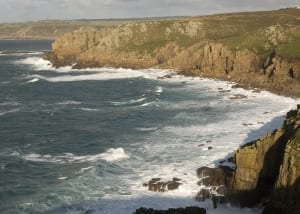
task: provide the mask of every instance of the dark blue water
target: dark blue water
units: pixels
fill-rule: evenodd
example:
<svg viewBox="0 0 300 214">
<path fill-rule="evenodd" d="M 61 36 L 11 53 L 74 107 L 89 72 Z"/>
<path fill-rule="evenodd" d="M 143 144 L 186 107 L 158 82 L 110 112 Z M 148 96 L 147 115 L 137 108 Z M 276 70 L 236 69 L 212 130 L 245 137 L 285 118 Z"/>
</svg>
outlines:
<svg viewBox="0 0 300 214">
<path fill-rule="evenodd" d="M 241 143 L 249 131 L 257 129 L 259 125 L 252 127 L 241 127 L 243 120 L 249 120 L 248 115 L 254 112 L 262 113 L 267 110 L 261 104 L 267 102 L 273 104 L 274 115 L 258 115 L 259 120 L 266 121 L 290 108 L 291 100 L 277 102 L 272 95 L 267 94 L 260 97 L 249 92 L 249 100 L 230 102 L 228 98 L 234 93 L 219 93 L 217 87 L 231 87 L 226 83 L 217 83 L 213 81 L 179 77 L 169 80 L 157 80 L 162 71 L 135 71 L 123 69 L 92 69 L 72 71 L 68 68 L 54 69 L 42 59 L 40 51 L 50 50 L 51 41 L 0 41 L 0 118 L 0 213 L 83 213 L 87 211 L 91 213 L 132 213 L 136 207 L 149 205 L 160 207 L 173 205 L 178 207 L 182 203 L 194 204 L 193 195 L 197 190 L 195 171 L 197 166 L 213 164 L 215 160 L 225 156 Z M 178 176 L 183 178 L 185 184 L 180 191 L 164 195 L 164 199 L 154 200 L 158 197 L 142 187 L 143 182 L 155 176 L 171 177 Z M 204 148 L 198 146 L 204 142 L 210 142 Z M 208 151 L 207 146 L 214 146 L 214 151 Z M 258 124 L 257 118 L 253 117 L 253 124 Z"/>
</svg>

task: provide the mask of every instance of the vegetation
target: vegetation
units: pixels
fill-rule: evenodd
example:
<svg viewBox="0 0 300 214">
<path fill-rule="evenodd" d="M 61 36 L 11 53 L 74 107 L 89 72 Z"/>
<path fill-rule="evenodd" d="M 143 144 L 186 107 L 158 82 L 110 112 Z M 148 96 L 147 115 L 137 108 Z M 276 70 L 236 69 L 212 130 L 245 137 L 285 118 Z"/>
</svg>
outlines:
<svg viewBox="0 0 300 214">
<path fill-rule="evenodd" d="M 121 45 L 120 50 L 136 51 L 140 53 L 145 52 L 152 54 L 156 49 L 165 45 L 170 42 L 176 43 L 182 47 L 187 47 L 202 41 L 210 41 L 219 42 L 224 44 L 233 51 L 238 50 L 247 49 L 256 53 L 261 56 L 265 56 L 275 49 L 278 55 L 284 58 L 291 59 L 300 58 L 300 10 L 295 8 L 288 8 L 275 11 L 251 12 L 228 14 L 222 14 L 171 20 L 151 21 L 132 24 L 131 29 L 134 37 L 128 42 Z"/>
</svg>

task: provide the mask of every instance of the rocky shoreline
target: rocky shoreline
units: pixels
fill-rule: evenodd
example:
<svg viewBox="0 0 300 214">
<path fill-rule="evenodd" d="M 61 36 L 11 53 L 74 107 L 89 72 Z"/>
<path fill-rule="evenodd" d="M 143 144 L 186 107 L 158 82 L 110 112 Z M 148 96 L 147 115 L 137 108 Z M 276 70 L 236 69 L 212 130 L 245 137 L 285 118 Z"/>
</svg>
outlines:
<svg viewBox="0 0 300 214">
<path fill-rule="evenodd" d="M 197 175 L 199 179 L 199 193 L 194 199 L 200 201 L 211 200 L 214 208 L 223 203 L 230 203 L 242 207 L 252 207 L 260 204 L 264 206 L 263 214 L 298 214 L 300 210 L 299 200 L 300 202 L 300 105 L 298 105 L 296 110 L 291 110 L 287 115 L 282 127 L 252 142 L 245 144 L 235 152 L 233 157 L 226 161 L 231 162 L 235 165 L 235 169 L 220 164 L 218 168 L 200 167 L 197 171 Z M 153 179 L 144 185 L 150 191 L 164 192 L 173 190 L 179 187 L 180 183 L 180 179 L 174 177 L 172 181 L 163 182 L 159 179 Z M 197 208 L 184 208 L 165 210 L 166 211 L 141 208 L 134 214 L 165 214 L 206 213 L 205 209 Z"/>
<path fill-rule="evenodd" d="M 184 20 L 142 22 L 125 24 L 113 29 L 104 29 L 100 31 L 76 31 L 65 35 L 59 38 L 54 42 L 52 51 L 43 56 L 56 67 L 70 65 L 74 68 L 105 67 L 120 67 L 136 69 L 148 68 L 175 69 L 182 75 L 206 77 L 221 80 L 236 82 L 238 87 L 250 88 L 258 91 L 262 89 L 281 95 L 292 97 L 300 97 L 300 55 L 293 45 L 297 45 L 296 25 L 299 21 L 300 14 L 298 10 L 288 9 L 271 12 L 267 12 L 256 14 L 235 14 L 193 18 Z M 300 212 L 300 147 L 300 105 L 297 109 L 289 112 L 282 127 L 267 135 L 245 145 L 235 152 L 234 157 L 231 161 L 236 165 L 235 171 L 225 166 L 214 169 L 203 167 L 199 168 L 197 172 L 200 184 L 207 186 L 196 195 L 197 200 L 212 199 L 215 207 L 220 203 L 227 201 L 248 207 L 261 203 L 265 206 L 264 214 L 276 213 L 281 214 L 295 214 Z M 163 192 L 181 185 L 180 180 L 176 178 L 165 183 L 157 177 L 144 184 L 149 190 Z M 137 210 L 136 214 L 159 213 L 199 213 L 193 210 L 188 212 L 184 209 L 160 211 L 142 208 Z M 244 95 L 236 95 L 231 99 L 244 99 Z M 293 32 L 294 38 L 290 36 L 289 32 Z M 243 20 L 238 24 L 234 20 Z M 232 29 L 241 28 L 238 32 Z M 287 26 L 294 26 L 287 30 Z M 253 35 L 260 35 L 253 39 Z M 265 22 L 256 20 L 269 20 Z"/>
</svg>

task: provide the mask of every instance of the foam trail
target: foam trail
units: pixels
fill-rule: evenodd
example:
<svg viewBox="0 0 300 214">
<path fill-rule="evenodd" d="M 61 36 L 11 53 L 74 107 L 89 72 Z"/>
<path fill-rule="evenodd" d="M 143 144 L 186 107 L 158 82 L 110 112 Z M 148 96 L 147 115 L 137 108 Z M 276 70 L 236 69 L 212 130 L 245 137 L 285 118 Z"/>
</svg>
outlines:
<svg viewBox="0 0 300 214">
<path fill-rule="evenodd" d="M 104 153 L 93 155 L 77 156 L 71 153 L 66 153 L 63 155 L 58 156 L 54 156 L 47 154 L 44 155 L 40 154 L 33 153 L 25 155 L 22 156 L 22 158 L 28 161 L 39 162 L 56 163 L 60 164 L 69 163 L 78 163 L 91 162 L 95 162 L 99 160 L 104 160 L 108 162 L 113 162 L 118 161 L 129 158 L 129 155 L 126 154 L 123 148 L 119 148 L 113 149 L 115 148 L 110 148 Z"/>
<path fill-rule="evenodd" d="M 65 101 L 61 102 L 55 104 L 57 105 L 78 105 L 82 104 L 82 102 L 70 100 L 66 100 L 68 101 Z"/>
<path fill-rule="evenodd" d="M 42 52 L 38 52 L 38 51 L 36 52 L 32 51 L 34 52 L 28 51 L 2 51 L 1 53 L 0 51 L 0 56 L 31 56 L 40 55 L 44 53 Z"/>
<path fill-rule="evenodd" d="M 34 78 L 30 80 L 25 83 L 32 83 L 37 82 L 41 79 L 37 78 Z"/>
<path fill-rule="evenodd" d="M 112 104 L 116 106 L 120 106 L 124 105 L 133 104 L 140 103 L 146 100 L 146 98 L 141 98 L 137 99 L 132 99 L 126 102 L 111 102 Z"/>
<path fill-rule="evenodd" d="M 29 78 L 36 78 L 44 80 L 50 82 L 72 82 L 85 81 L 102 80 L 121 79 L 135 78 L 143 76 L 142 75 L 142 74 L 138 72 L 127 73 L 121 72 L 117 72 L 115 73 L 99 73 L 93 74 L 73 75 L 67 75 L 52 77 L 47 77 L 39 75 L 34 75 L 26 77 Z"/>
<path fill-rule="evenodd" d="M 13 109 L 11 110 L 0 112 L 0 116 L 2 116 L 8 114 L 14 113 L 20 111 L 20 109 Z"/>
<path fill-rule="evenodd" d="M 78 108 L 79 110 L 91 112 L 95 112 L 99 111 L 99 109 L 91 108 Z"/>
<path fill-rule="evenodd" d="M 130 78 L 143 77 L 147 79 L 157 79 L 162 76 L 169 74 L 175 75 L 174 70 L 150 69 L 145 69 L 137 70 L 121 68 L 109 68 L 105 67 L 95 68 L 77 69 L 73 69 L 72 66 L 68 66 L 57 68 L 53 67 L 51 62 L 40 57 L 31 57 L 19 60 L 15 63 L 19 64 L 31 66 L 32 69 L 36 71 L 52 71 L 58 73 L 74 73 L 79 72 L 77 73 L 87 72 L 92 74 L 76 75 L 69 75 L 54 77 L 36 76 L 38 75 L 32 76 L 44 80 L 51 82 L 64 82 L 73 81 L 94 80 L 100 80 L 119 79 Z M 166 78 L 160 81 L 168 81 Z M 160 93 L 160 89 L 159 87 L 157 93 Z"/>
</svg>

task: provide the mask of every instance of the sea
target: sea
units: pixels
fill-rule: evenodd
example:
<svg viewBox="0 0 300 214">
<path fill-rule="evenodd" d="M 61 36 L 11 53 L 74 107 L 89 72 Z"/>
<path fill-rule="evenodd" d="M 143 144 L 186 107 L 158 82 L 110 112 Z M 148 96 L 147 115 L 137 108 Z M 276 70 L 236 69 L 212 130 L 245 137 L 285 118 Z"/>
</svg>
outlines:
<svg viewBox="0 0 300 214">
<path fill-rule="evenodd" d="M 221 205 L 214 209 L 211 201 L 199 202 L 194 199 L 200 189 L 196 169 L 202 166 L 213 167 L 232 156 L 234 151 L 240 146 L 257 138 L 281 126 L 285 115 L 290 109 L 295 108 L 299 100 L 275 95 L 266 91 L 248 90 L 232 87 L 234 83 L 196 77 L 186 77 L 179 75 L 173 70 L 146 69 L 142 70 L 135 70 L 119 68 L 92 68 L 77 70 L 70 67 L 54 68 L 49 61 L 42 59 L 43 51 L 50 51 L 52 41 L 42 40 L 0 40 L 0 214 L 33 214 L 37 213 L 58 214 L 130 214 L 140 207 L 162 209 L 191 206 L 205 207 L 208 214 L 255 214 L 261 212 L 261 207 L 240 209 L 228 203 Z M 153 178 L 160 178 L 167 181 L 175 177 L 181 179 L 182 185 L 176 190 L 157 193 L 148 191 L 142 184 Z M 224 162 L 229 166 L 234 167 L 230 162 Z"/>
</svg>

